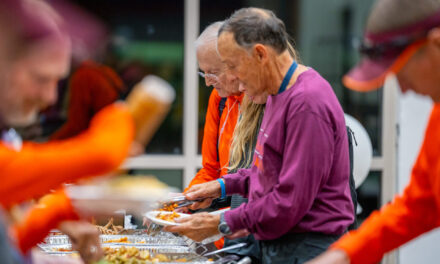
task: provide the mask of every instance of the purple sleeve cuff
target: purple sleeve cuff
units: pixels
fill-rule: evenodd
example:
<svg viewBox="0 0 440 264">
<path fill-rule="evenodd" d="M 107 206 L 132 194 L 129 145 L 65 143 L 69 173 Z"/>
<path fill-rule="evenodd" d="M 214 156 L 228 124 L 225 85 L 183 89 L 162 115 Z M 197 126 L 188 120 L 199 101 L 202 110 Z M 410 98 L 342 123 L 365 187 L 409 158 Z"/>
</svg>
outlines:
<svg viewBox="0 0 440 264">
<path fill-rule="evenodd" d="M 248 183 L 250 173 L 250 169 L 244 169 L 240 170 L 236 173 L 225 175 L 223 178 L 225 183 L 226 189 L 226 193 L 227 195 L 238 194 L 242 195 L 246 197 L 247 197 L 247 192 L 249 187 Z"/>
<path fill-rule="evenodd" d="M 239 207 L 232 210 L 226 211 L 224 216 L 225 218 L 225 220 L 232 232 L 235 232 L 246 228 L 243 224 L 240 216 L 242 211 L 244 207 L 244 204 Z"/>
</svg>

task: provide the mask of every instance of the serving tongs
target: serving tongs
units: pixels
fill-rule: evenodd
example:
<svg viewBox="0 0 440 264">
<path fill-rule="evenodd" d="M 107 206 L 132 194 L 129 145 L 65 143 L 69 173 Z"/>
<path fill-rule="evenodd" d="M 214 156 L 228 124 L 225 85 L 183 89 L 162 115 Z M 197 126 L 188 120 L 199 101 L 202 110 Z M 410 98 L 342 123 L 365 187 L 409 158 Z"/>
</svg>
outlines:
<svg viewBox="0 0 440 264">
<path fill-rule="evenodd" d="M 176 209 L 186 207 L 191 205 L 196 202 L 202 201 L 202 199 L 192 200 L 187 200 L 185 196 L 183 195 L 176 195 L 178 196 L 174 196 L 166 202 L 161 203 L 161 208 L 165 208 L 175 204 L 177 204 L 177 206 L 173 209 Z M 146 232 L 148 234 L 152 236 L 154 236 L 160 232 L 163 228 L 162 226 L 151 222 L 147 227 Z"/>
<path fill-rule="evenodd" d="M 189 206 L 197 202 L 203 201 L 203 199 L 189 200 L 188 201 L 184 195 L 179 195 L 173 197 L 168 201 L 162 204 L 163 206 L 163 207 L 172 205 L 177 204 L 177 208 L 175 209 Z"/>
</svg>

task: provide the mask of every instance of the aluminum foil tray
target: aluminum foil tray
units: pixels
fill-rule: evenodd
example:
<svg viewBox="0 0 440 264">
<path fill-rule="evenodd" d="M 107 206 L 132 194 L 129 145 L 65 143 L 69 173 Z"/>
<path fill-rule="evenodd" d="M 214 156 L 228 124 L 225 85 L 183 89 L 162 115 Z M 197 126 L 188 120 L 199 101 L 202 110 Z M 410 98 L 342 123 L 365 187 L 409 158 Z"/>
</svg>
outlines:
<svg viewBox="0 0 440 264">
<path fill-rule="evenodd" d="M 173 246 L 187 246 L 183 238 L 178 237 L 160 236 L 138 235 L 101 235 L 100 237 L 103 244 L 109 243 L 110 240 L 115 240 L 127 237 L 127 243 L 115 242 L 110 242 L 110 243 L 133 244 L 149 245 L 153 245 L 166 246 L 164 245 Z"/>
<path fill-rule="evenodd" d="M 153 253 L 159 254 L 172 253 L 176 253 L 180 254 L 187 253 L 193 253 L 189 247 L 181 246 L 169 246 L 147 245 L 134 244 L 120 243 L 109 243 L 107 244 L 103 244 L 102 247 L 114 248 L 129 247 L 135 247 L 141 250 L 147 250 Z M 50 245 L 46 244 L 39 244 L 39 248 L 48 253 L 62 253 L 67 254 L 75 251 L 61 251 L 64 250 L 71 250 L 71 244 Z"/>
<path fill-rule="evenodd" d="M 67 235 L 49 235 L 44 239 L 44 243 L 50 245 L 57 245 L 70 244 L 70 241 Z"/>
<path fill-rule="evenodd" d="M 180 264 L 184 263 L 197 264 L 212 264 L 215 262 L 214 261 L 198 255 L 193 253 L 161 253 L 161 254 L 166 256 L 171 260 L 167 262 L 161 262 L 159 263 L 166 264 Z M 54 256 L 67 257 L 79 257 L 78 253 L 73 251 L 74 252 L 61 252 L 47 251 L 49 252 L 44 252 L 46 253 Z M 179 261 L 177 260 L 182 260 L 184 257 L 187 261 L 185 262 Z M 145 262 L 145 264 L 149 263 L 151 262 Z"/>
<path fill-rule="evenodd" d="M 214 263 L 213 261 L 207 258 L 201 256 L 194 253 L 160 253 L 160 254 L 165 256 L 171 261 L 165 262 L 160 262 L 158 263 L 168 264 L 177 263 L 181 264 L 181 263 L 202 264 L 210 264 Z M 187 260 L 186 262 L 182 262 L 182 258 Z M 145 263 L 149 263 L 151 262 L 147 262 Z M 157 262 L 152 262 L 155 263 Z"/>
<path fill-rule="evenodd" d="M 102 247 L 105 248 L 105 247 L 112 248 L 131 247 L 135 247 L 139 250 L 144 251 L 142 250 L 147 250 L 154 254 L 168 254 L 166 253 L 183 254 L 194 253 L 189 247 L 183 246 L 166 246 L 150 245 L 146 245 L 119 243 L 109 243 L 107 244 L 103 244 Z"/>
<path fill-rule="evenodd" d="M 75 252 L 76 251 L 59 251 L 62 250 L 71 250 L 71 244 L 65 244 L 53 245 L 43 244 L 39 244 L 38 247 L 43 251 L 47 253 L 67 254 L 71 254 Z"/>
<path fill-rule="evenodd" d="M 105 244 L 106 243 L 111 240 L 115 240 L 127 237 L 127 243 L 115 242 L 109 242 L 111 243 L 132 244 L 151 245 L 155 245 L 166 246 L 164 245 L 173 246 L 187 246 L 185 240 L 181 237 L 177 237 L 173 235 L 164 235 L 170 233 L 166 233 L 163 235 L 150 236 L 145 234 L 141 235 L 100 235 L 101 243 Z M 70 241 L 67 235 L 54 235 L 52 236 L 47 236 L 44 241 L 45 244 L 50 245 L 57 245 L 70 244 Z"/>
<path fill-rule="evenodd" d="M 182 254 L 171 253 L 167 254 L 162 254 L 164 255 L 170 259 L 172 261 L 166 262 L 159 262 L 161 263 L 165 263 L 169 264 L 174 263 L 186 263 L 199 264 L 203 264 L 214 263 L 213 261 L 205 257 L 200 256 L 194 253 Z M 183 259 L 183 258 L 187 260 L 187 262 L 178 262 L 174 260 L 176 260 Z"/>
</svg>

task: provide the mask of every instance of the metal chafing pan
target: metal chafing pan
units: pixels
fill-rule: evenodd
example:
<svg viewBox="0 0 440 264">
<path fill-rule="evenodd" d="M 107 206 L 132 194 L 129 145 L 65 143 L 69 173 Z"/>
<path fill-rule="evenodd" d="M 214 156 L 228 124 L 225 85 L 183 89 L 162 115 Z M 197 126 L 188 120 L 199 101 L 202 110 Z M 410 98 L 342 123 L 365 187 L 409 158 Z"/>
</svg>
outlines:
<svg viewBox="0 0 440 264">
<path fill-rule="evenodd" d="M 177 237 L 161 236 L 137 235 L 102 235 L 100 236 L 102 244 L 108 243 L 108 241 L 113 240 L 121 239 L 126 237 L 129 244 L 130 243 L 148 245 L 158 245 L 181 246 L 186 246 L 186 245 L 185 241 L 181 238 Z M 118 243 L 120 242 L 116 242 L 114 243 Z"/>
<path fill-rule="evenodd" d="M 180 254 L 185 253 L 193 253 L 189 247 L 183 246 L 174 246 L 152 245 L 128 244 L 124 243 L 110 243 L 101 245 L 104 249 L 106 247 L 108 248 L 135 247 L 139 250 L 144 251 L 142 250 L 147 250 L 155 254 L 176 253 Z M 61 253 L 68 254 L 76 251 L 62 251 L 65 250 L 71 250 L 71 245 L 69 244 L 52 245 L 44 244 L 39 244 L 39 248 L 48 253 Z"/>
<path fill-rule="evenodd" d="M 67 235 L 49 235 L 44 239 L 44 243 L 50 245 L 61 245 L 70 244 L 70 241 Z"/>
<path fill-rule="evenodd" d="M 157 255 L 159 254 L 164 256 L 168 258 L 170 261 L 164 262 L 159 262 L 161 263 L 165 263 L 169 264 L 174 263 L 182 263 L 203 264 L 210 264 L 214 263 L 212 260 L 194 253 L 168 253 L 162 252 L 164 253 L 152 253 Z M 187 261 L 182 261 L 184 259 Z M 147 262 L 145 263 L 149 263 L 151 262 Z M 157 262 L 152 262 L 155 263 Z"/>
<path fill-rule="evenodd" d="M 112 243 L 117 243 L 130 245 L 133 244 L 147 245 L 170 246 L 186 246 L 186 243 L 183 238 L 174 236 L 164 235 L 151 236 L 147 235 L 100 235 L 101 243 L 104 244 L 109 243 L 108 241 L 121 239 L 123 238 L 127 238 L 127 243 L 115 242 L 109 242 Z M 63 245 L 70 244 L 70 241 L 67 235 L 56 235 L 54 236 L 47 236 L 44 241 L 45 244 L 50 245 Z"/>
<path fill-rule="evenodd" d="M 108 248 L 135 247 L 139 250 L 142 251 L 147 250 L 154 254 L 161 254 L 172 253 L 176 254 L 189 253 L 193 253 L 193 252 L 189 247 L 185 246 L 178 246 L 150 245 L 141 245 L 137 244 L 135 245 L 131 244 L 109 243 L 107 244 L 103 244 L 102 246 L 103 248 L 108 247 Z"/>
<path fill-rule="evenodd" d="M 182 263 L 181 259 L 185 259 L 188 261 L 184 263 L 201 264 L 205 264 L 214 263 L 209 259 L 199 255 L 191 251 L 189 248 L 180 246 L 143 246 L 135 245 L 137 246 L 130 245 L 128 246 L 124 244 L 106 244 L 102 247 L 116 248 L 127 247 L 135 247 L 141 251 L 147 250 L 154 255 L 158 254 L 166 256 L 170 261 L 166 262 L 159 262 L 168 264 L 175 263 Z M 61 249 L 71 249 L 71 244 L 67 244 L 63 245 L 38 245 L 45 253 L 52 255 L 59 256 L 70 256 L 78 253 L 75 251 L 58 251 Z"/>
</svg>

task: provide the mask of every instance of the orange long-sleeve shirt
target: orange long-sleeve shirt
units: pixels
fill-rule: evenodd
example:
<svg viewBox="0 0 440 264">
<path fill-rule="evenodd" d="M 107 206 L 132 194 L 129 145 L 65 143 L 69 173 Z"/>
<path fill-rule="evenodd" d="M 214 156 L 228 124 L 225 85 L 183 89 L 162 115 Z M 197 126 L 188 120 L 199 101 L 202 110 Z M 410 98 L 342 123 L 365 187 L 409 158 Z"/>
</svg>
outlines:
<svg viewBox="0 0 440 264">
<path fill-rule="evenodd" d="M 13 225 L 10 230 L 13 238 L 14 238 L 19 249 L 24 253 L 26 252 L 44 239 L 50 230 L 58 226 L 62 221 L 69 220 L 75 220 L 79 219 L 78 215 L 76 214 L 72 205 L 64 190 L 60 190 L 53 193 L 43 196 L 36 205 L 35 204 L 22 221 Z"/>
<path fill-rule="evenodd" d="M 244 95 L 236 96 L 231 96 L 227 98 L 221 117 L 219 115 L 219 105 L 221 98 L 214 88 L 210 96 L 206 116 L 202 146 L 202 168 L 195 176 L 190 183 L 188 188 L 194 185 L 203 183 L 217 179 L 223 175 L 227 174 L 229 162 L 229 152 L 235 127 L 240 113 L 240 105 Z"/>
<path fill-rule="evenodd" d="M 89 129 L 77 136 L 68 140 L 40 144 L 32 143 L 25 143 L 19 152 L 9 149 L 6 145 L 0 144 L 0 173 L 2 180 L 0 187 L 0 204 L 7 208 L 16 203 L 48 193 L 52 189 L 58 188 L 62 183 L 75 181 L 80 178 L 89 177 L 107 173 L 119 166 L 126 157 L 134 135 L 134 124 L 130 113 L 124 106 L 115 104 L 105 108 L 96 115 L 91 122 Z"/>
<path fill-rule="evenodd" d="M 409 184 L 405 189 L 402 195 L 397 195 L 392 203 L 385 206 L 379 211 L 372 214 L 361 226 L 358 230 L 351 232 L 344 236 L 331 247 L 334 249 L 341 249 L 345 251 L 353 264 L 378 263 L 385 253 L 394 249 L 414 238 L 428 231 L 440 226 L 440 104 L 436 104 L 432 111 L 425 135 L 424 141 L 418 157 L 412 171 L 411 179 Z"/>
<path fill-rule="evenodd" d="M 62 127 L 51 136 L 51 139 L 65 139 L 76 135 L 87 128 L 93 116 L 103 108 L 119 99 L 120 95 L 125 92 L 125 87 L 122 81 L 115 71 L 105 65 L 101 65 L 91 61 L 85 61 L 80 66 L 73 74 L 69 81 L 69 103 L 67 121 Z"/>
</svg>

